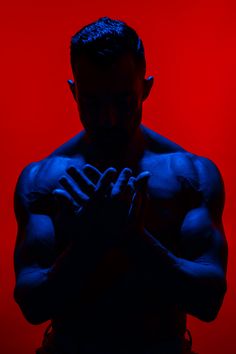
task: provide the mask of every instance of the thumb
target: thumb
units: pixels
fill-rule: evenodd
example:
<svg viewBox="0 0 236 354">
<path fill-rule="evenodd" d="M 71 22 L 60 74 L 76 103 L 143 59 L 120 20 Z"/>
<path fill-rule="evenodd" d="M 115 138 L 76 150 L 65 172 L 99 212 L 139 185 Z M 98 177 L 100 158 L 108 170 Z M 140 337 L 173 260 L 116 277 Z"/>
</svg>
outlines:
<svg viewBox="0 0 236 354">
<path fill-rule="evenodd" d="M 139 216 L 139 212 L 141 205 L 141 197 L 140 193 L 136 191 L 133 196 L 129 212 L 129 216 L 131 223 L 135 222 L 135 219 L 136 221 L 138 214 Z"/>
<path fill-rule="evenodd" d="M 132 201 L 129 213 L 130 221 L 135 225 L 143 226 L 146 207 L 148 198 L 147 187 L 148 180 L 150 176 L 150 172 L 143 172 L 137 177 L 135 183 L 134 181 L 135 191 Z"/>
<path fill-rule="evenodd" d="M 145 172 L 140 173 L 136 178 L 134 182 L 135 189 L 140 191 L 143 192 L 147 190 L 147 184 L 149 179 L 151 175 L 151 173 L 147 171 L 143 171 Z"/>
</svg>

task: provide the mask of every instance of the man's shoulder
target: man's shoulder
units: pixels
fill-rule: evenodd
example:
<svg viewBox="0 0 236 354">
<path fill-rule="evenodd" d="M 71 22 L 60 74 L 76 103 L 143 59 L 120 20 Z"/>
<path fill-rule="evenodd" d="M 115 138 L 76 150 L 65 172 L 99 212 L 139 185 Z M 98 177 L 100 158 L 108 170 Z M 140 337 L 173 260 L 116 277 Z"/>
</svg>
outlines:
<svg viewBox="0 0 236 354">
<path fill-rule="evenodd" d="M 223 182 L 221 174 L 216 164 L 210 158 L 195 154 L 191 152 L 187 151 L 177 151 L 170 153 L 166 154 L 166 157 L 173 173 L 177 176 L 183 177 L 191 180 L 198 189 L 215 188 L 219 187 Z"/>
<path fill-rule="evenodd" d="M 180 181 L 184 186 L 189 185 L 195 189 L 200 191 L 204 197 L 205 200 L 213 203 L 217 200 L 223 204 L 224 196 L 224 184 L 222 176 L 218 167 L 210 158 L 198 155 L 188 151 L 179 145 L 172 141 L 145 127 L 145 133 L 150 143 L 150 163 L 156 176 L 160 176 L 160 172 L 165 178 L 170 178 L 171 181 L 176 180 Z"/>
<path fill-rule="evenodd" d="M 187 176 L 192 173 L 195 175 L 195 178 L 198 182 L 200 188 L 206 185 L 213 186 L 223 182 L 221 174 L 216 164 L 210 158 L 195 154 L 187 151 L 181 152 L 176 152 L 169 155 L 170 162 L 176 175 L 180 175 Z"/>
<path fill-rule="evenodd" d="M 50 184 L 54 178 L 65 170 L 66 166 L 70 163 L 71 159 L 67 157 L 61 156 L 50 156 L 36 162 L 32 162 L 24 167 L 18 178 L 18 186 L 26 190 L 30 188 L 33 184 L 38 184 L 42 182 Z"/>
<path fill-rule="evenodd" d="M 32 206 L 41 204 L 46 205 L 46 204 L 50 205 L 52 197 L 52 193 L 55 188 L 60 187 L 59 182 L 59 178 L 64 174 L 66 169 L 72 164 L 72 159 L 68 157 L 62 156 L 50 156 L 46 158 L 39 161 L 33 162 L 24 167 L 18 178 L 15 190 L 15 203 L 23 206 L 26 208 L 31 208 Z"/>
<path fill-rule="evenodd" d="M 23 169 L 18 178 L 15 190 L 15 203 L 29 209 L 33 205 L 51 205 L 52 194 L 53 190 L 60 187 L 59 180 L 69 166 L 74 165 L 78 166 L 83 164 L 83 138 L 84 132 L 82 131 L 53 151 L 50 155 L 43 159 L 29 164 L 25 167 Z"/>
<path fill-rule="evenodd" d="M 52 184 L 55 179 L 62 174 L 69 165 L 75 161 L 79 162 L 82 158 L 83 144 L 83 131 L 82 131 L 55 149 L 51 154 L 44 158 L 38 161 L 31 163 L 24 167 L 18 179 L 18 184 L 22 190 L 29 189 L 32 184 Z"/>
<path fill-rule="evenodd" d="M 223 210 L 225 194 L 224 185 L 223 179 L 219 169 L 215 163 L 210 159 L 206 157 L 197 155 L 189 152 L 179 152 L 171 154 L 170 158 L 170 162 L 172 166 L 174 175 L 182 184 L 182 188 L 189 190 L 189 188 L 198 192 L 201 197 L 202 202 L 216 215 L 221 215 Z"/>
<path fill-rule="evenodd" d="M 172 171 L 177 174 L 183 174 L 195 171 L 196 176 L 199 180 L 203 180 L 207 178 L 212 179 L 219 179 L 221 176 L 218 168 L 214 162 L 210 159 L 206 157 L 195 154 L 187 150 L 178 144 L 165 137 L 146 127 L 143 127 L 143 131 L 147 138 L 149 150 L 151 153 L 152 158 L 159 160 L 160 158 L 164 160 L 172 166 Z"/>
</svg>

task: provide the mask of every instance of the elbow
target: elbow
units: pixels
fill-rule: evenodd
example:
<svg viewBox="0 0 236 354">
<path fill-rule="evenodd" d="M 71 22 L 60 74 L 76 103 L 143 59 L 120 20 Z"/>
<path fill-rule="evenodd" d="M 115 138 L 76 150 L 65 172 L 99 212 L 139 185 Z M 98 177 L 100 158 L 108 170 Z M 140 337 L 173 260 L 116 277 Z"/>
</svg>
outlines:
<svg viewBox="0 0 236 354">
<path fill-rule="evenodd" d="M 200 320 L 207 323 L 213 322 L 217 317 L 219 310 L 219 308 L 214 308 L 210 307 L 212 308 L 205 309 L 201 313 L 200 311 L 194 316 L 196 317 Z"/>
<path fill-rule="evenodd" d="M 50 319 L 46 314 L 44 310 L 42 307 L 36 304 L 30 299 L 26 296 L 16 287 L 14 290 L 14 299 L 15 301 L 18 305 L 21 310 L 22 313 L 27 322 L 33 325 L 38 325 L 43 323 Z"/>
<path fill-rule="evenodd" d="M 227 284 L 225 280 L 220 282 L 219 282 L 218 286 L 210 289 L 212 290 L 210 291 L 206 290 L 206 294 L 208 291 L 208 295 L 207 297 L 205 293 L 205 298 L 201 302 L 201 306 L 199 306 L 198 311 L 194 314 L 193 315 L 202 321 L 205 322 L 209 323 L 213 321 L 217 318 L 218 314 L 223 303 L 224 297 L 226 293 L 227 289 Z"/>
<path fill-rule="evenodd" d="M 209 323 L 213 321 L 217 318 L 218 312 L 219 311 L 215 311 L 217 310 L 210 308 L 212 309 L 208 309 L 201 312 L 199 311 L 196 315 L 195 313 L 195 317 L 196 317 L 200 320 L 204 322 Z"/>
<path fill-rule="evenodd" d="M 206 322 L 210 322 L 214 321 L 217 317 L 220 310 L 222 306 L 225 294 L 226 294 L 227 288 L 227 284 L 226 280 L 222 280 L 217 287 L 210 297 L 209 305 L 209 309 L 206 314 L 204 321 Z"/>
<path fill-rule="evenodd" d="M 43 318 L 42 318 L 41 314 L 40 316 L 31 311 L 25 310 L 21 308 L 23 315 L 27 322 L 33 325 L 39 325 L 47 321 L 49 319 Z"/>
<path fill-rule="evenodd" d="M 23 312 L 22 310 L 23 315 L 27 322 L 33 325 L 40 325 L 50 319 L 41 315 L 43 314 L 36 313 L 30 310 L 26 310 Z"/>
</svg>

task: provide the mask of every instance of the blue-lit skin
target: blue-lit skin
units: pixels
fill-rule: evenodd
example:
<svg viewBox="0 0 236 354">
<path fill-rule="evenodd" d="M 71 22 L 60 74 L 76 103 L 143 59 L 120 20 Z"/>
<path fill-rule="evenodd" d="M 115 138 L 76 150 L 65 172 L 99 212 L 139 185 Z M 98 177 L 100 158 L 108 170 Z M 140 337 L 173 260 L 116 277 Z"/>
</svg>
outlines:
<svg viewBox="0 0 236 354">
<path fill-rule="evenodd" d="M 177 323 L 184 323 L 187 312 L 206 322 L 215 320 L 221 306 L 226 289 L 227 246 L 222 224 L 222 213 L 224 201 L 223 183 L 218 170 L 210 160 L 193 155 L 174 143 L 141 125 L 142 103 L 148 97 L 154 78 L 143 79 L 137 75 L 131 58 L 127 56 L 119 59 L 113 66 L 101 71 L 92 63 L 81 59 L 77 82 L 69 81 L 85 129 L 42 161 L 33 163 L 24 169 L 18 181 L 15 197 L 15 208 L 19 226 L 15 255 L 16 283 L 15 298 L 27 320 L 36 325 L 51 318 L 72 332 L 69 345 L 62 330 L 63 349 L 73 345 L 72 354 L 94 344 L 98 353 L 113 352 L 112 345 L 125 345 L 128 337 L 135 353 L 145 353 L 140 348 L 157 345 L 166 336 L 180 336 L 182 329 Z M 120 109 L 117 99 L 122 96 L 124 100 Z M 89 332 L 91 344 L 85 341 Z M 97 109 L 91 108 L 94 103 Z"/>
</svg>

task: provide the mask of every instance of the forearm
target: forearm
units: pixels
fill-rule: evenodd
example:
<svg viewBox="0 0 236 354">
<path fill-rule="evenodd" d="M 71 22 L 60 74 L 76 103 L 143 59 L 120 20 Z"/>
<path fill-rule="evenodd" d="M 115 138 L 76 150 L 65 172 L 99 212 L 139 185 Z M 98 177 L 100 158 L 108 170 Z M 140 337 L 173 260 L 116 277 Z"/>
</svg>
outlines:
<svg viewBox="0 0 236 354">
<path fill-rule="evenodd" d="M 14 296 L 16 301 L 19 305 L 27 320 L 34 324 L 41 323 L 51 318 L 62 315 L 64 312 L 72 311 L 75 303 L 78 303 L 79 298 L 83 297 L 89 282 L 89 278 L 92 276 L 101 255 L 95 245 L 93 247 L 92 240 L 85 245 L 79 244 L 76 240 L 72 240 L 61 254 L 55 260 L 50 267 L 44 268 L 37 266 L 32 266 L 24 269 L 18 273 Z"/>
<path fill-rule="evenodd" d="M 114 253 L 105 253 L 105 249 L 92 242 L 92 238 L 88 239 L 83 245 L 74 240 L 66 248 L 56 259 L 50 268 L 31 267 L 18 273 L 14 296 L 16 301 L 19 305 L 27 320 L 34 324 L 38 324 L 47 321 L 48 319 L 56 317 L 75 310 L 75 305 L 79 301 L 89 301 L 89 299 L 107 287 L 107 282 L 112 281 L 112 274 L 110 266 Z"/>
<path fill-rule="evenodd" d="M 137 262 L 145 267 L 148 280 L 148 286 L 156 290 L 163 295 L 166 301 L 175 302 L 182 310 L 195 316 L 205 321 L 210 321 L 214 319 L 218 312 L 222 302 L 226 288 L 226 284 L 224 274 L 216 267 L 210 264 L 190 261 L 176 256 L 165 247 L 146 230 L 144 232 L 137 234 L 132 237 L 132 241 L 128 246 L 129 255 Z"/>
<path fill-rule="evenodd" d="M 223 301 L 226 290 L 226 281 L 223 272 L 214 265 L 207 263 L 194 262 L 180 258 L 178 259 L 179 267 L 178 276 L 175 283 L 175 288 L 178 295 L 178 300 L 180 307 L 188 313 L 204 321 L 209 322 L 215 319 L 219 311 Z"/>
<path fill-rule="evenodd" d="M 80 285 L 81 287 L 78 269 L 76 265 L 76 255 L 75 248 L 70 244 L 61 255 L 54 262 L 51 267 L 46 268 L 42 268 L 38 266 L 28 268 L 18 273 L 14 296 L 16 301 L 19 305 L 27 320 L 32 323 L 41 323 L 51 318 L 56 314 L 61 314 L 71 302 L 69 299 L 73 296 L 78 296 Z"/>
</svg>

